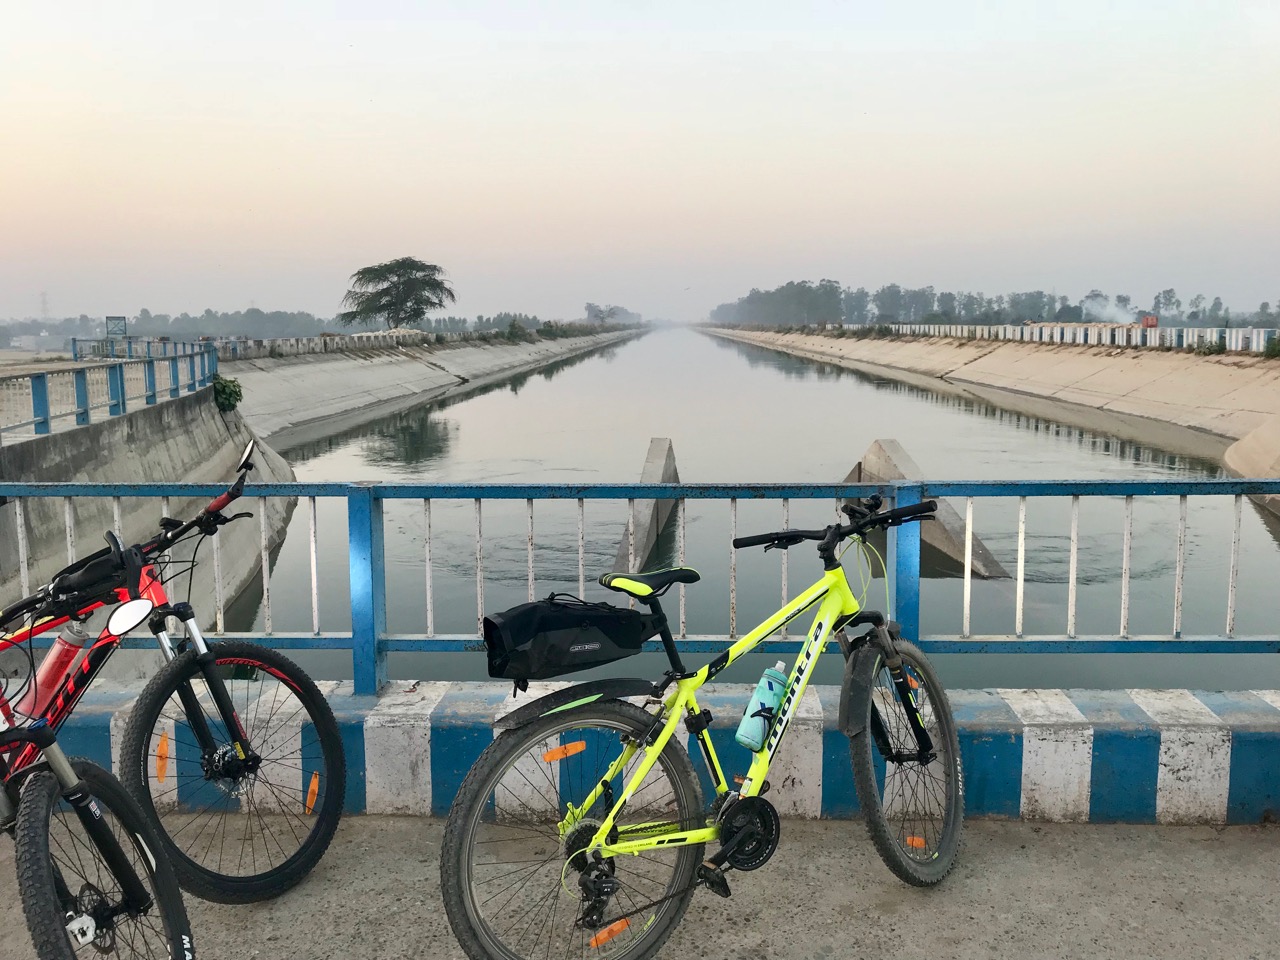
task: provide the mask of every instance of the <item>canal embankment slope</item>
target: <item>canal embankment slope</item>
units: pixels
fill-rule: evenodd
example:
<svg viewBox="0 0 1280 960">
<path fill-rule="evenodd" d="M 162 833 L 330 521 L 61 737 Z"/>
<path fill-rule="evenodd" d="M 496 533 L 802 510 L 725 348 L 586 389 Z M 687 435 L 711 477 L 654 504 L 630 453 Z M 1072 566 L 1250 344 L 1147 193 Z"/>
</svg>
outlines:
<svg viewBox="0 0 1280 960">
<path fill-rule="evenodd" d="M 643 331 L 629 330 L 588 336 L 517 343 L 497 341 L 410 345 L 363 350 L 222 362 L 221 374 L 239 381 L 244 395 L 239 410 L 255 431 L 281 451 L 431 400 L 458 395 L 579 355 L 611 346 L 640 335 Z"/>
<path fill-rule="evenodd" d="M 940 338 L 858 339 L 809 334 L 716 329 L 706 329 L 714 335 L 986 402 L 1021 412 L 1135 440 L 1175 452 L 1219 460 L 1236 476 L 1280 477 L 1280 361 L 1252 354 L 1197 355 L 1187 352 L 1076 345 Z"/>
</svg>

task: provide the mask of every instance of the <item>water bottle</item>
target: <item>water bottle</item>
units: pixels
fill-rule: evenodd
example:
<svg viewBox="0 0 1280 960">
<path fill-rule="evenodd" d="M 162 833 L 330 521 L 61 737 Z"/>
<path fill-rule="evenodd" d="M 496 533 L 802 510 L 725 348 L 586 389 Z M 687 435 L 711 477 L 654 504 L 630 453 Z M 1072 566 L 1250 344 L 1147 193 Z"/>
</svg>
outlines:
<svg viewBox="0 0 1280 960">
<path fill-rule="evenodd" d="M 737 742 L 753 752 L 759 751 L 764 745 L 772 722 L 782 700 L 787 680 L 785 663 L 779 661 L 774 668 L 766 669 L 758 683 L 741 720 L 735 736 Z"/>
</svg>

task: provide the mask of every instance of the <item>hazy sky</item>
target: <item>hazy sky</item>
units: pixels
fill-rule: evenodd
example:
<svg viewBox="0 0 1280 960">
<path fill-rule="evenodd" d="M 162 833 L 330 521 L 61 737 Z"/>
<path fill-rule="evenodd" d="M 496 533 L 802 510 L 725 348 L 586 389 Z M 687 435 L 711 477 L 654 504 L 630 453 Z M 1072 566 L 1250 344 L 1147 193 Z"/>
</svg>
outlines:
<svg viewBox="0 0 1280 960">
<path fill-rule="evenodd" d="M 998 292 L 1039 287 L 1078 297 L 1094 286 L 1144 302 L 1160 287 L 1221 296 L 1241 311 L 1280 294 L 1280 2 L 921 2 L 908 3 L 492 2 L 212 3 L 62 2 L 6 0 L 0 15 L 0 316 L 37 316 L 44 290 L 54 316 L 264 307 L 333 314 L 355 268 L 408 254 L 445 266 L 466 315 L 511 310 L 574 318 L 585 300 L 619 303 L 652 316 L 692 319 L 756 286 L 827 277 L 871 288 L 887 282 Z"/>
</svg>

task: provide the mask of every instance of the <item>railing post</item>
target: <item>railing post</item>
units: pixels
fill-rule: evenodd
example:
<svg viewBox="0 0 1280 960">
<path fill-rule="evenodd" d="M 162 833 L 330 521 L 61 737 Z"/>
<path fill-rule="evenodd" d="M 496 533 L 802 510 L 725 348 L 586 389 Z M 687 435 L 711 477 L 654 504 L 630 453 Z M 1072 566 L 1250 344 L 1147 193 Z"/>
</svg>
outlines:
<svg viewBox="0 0 1280 960">
<path fill-rule="evenodd" d="M 188 380 L 187 392 L 194 392 L 197 386 L 196 377 L 195 359 L 194 354 L 187 354 Z"/>
<path fill-rule="evenodd" d="M 910 522 L 897 527 L 895 533 L 895 579 L 896 585 L 893 618 L 900 624 L 903 637 L 916 643 L 920 638 L 920 533 L 919 522 Z M 894 508 L 898 508 L 922 502 L 923 487 L 918 484 L 909 484 L 896 487 Z"/>
<path fill-rule="evenodd" d="M 109 402 L 109 415 L 114 416 L 124 414 L 127 410 L 127 405 L 125 385 L 125 369 L 124 364 L 118 363 L 107 367 Z"/>
<path fill-rule="evenodd" d="M 73 371 L 73 376 L 76 412 L 75 421 L 77 425 L 87 425 L 90 421 L 90 406 L 87 373 L 84 367 Z"/>
<path fill-rule="evenodd" d="M 156 373 L 155 361 L 151 359 L 147 359 L 144 366 L 145 399 L 146 405 L 153 405 L 157 403 Z M 151 346 L 148 342 L 148 348 Z"/>
<path fill-rule="evenodd" d="M 386 679 L 386 661 L 382 641 L 386 623 L 384 537 L 382 500 L 372 485 L 356 484 L 349 487 L 348 500 L 350 594 L 351 599 L 354 682 L 356 696 L 375 695 Z"/>
<path fill-rule="evenodd" d="M 179 397 L 180 393 L 180 384 L 178 359 L 175 355 L 168 358 L 170 380 L 169 395 L 171 399 L 175 399 Z"/>
<path fill-rule="evenodd" d="M 153 342 L 151 340 L 147 340 L 146 345 L 146 358 L 150 360 L 153 356 L 152 345 Z"/>
<path fill-rule="evenodd" d="M 48 376 L 44 373 L 32 374 L 30 380 L 33 417 L 34 421 L 34 432 L 38 435 L 45 435 L 50 433 L 50 413 L 48 389 Z"/>
<path fill-rule="evenodd" d="M 73 337 L 71 339 L 71 353 L 73 362 L 78 361 L 79 359 L 77 338 Z"/>
<path fill-rule="evenodd" d="M 134 348 L 134 343 L 132 339 L 126 339 L 126 357 L 129 359 L 133 359 Z"/>
</svg>

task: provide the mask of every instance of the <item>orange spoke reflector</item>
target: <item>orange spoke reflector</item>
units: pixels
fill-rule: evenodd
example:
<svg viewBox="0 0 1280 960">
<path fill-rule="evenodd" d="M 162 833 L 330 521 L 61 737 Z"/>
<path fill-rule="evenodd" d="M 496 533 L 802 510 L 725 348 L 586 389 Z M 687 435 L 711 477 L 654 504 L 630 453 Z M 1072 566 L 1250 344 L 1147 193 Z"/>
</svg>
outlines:
<svg viewBox="0 0 1280 960">
<path fill-rule="evenodd" d="M 313 812 L 319 788 L 320 778 L 318 771 L 312 773 L 312 775 L 308 789 L 305 806 L 305 813 L 309 815 Z"/>
<path fill-rule="evenodd" d="M 907 845 L 915 849 L 923 849 L 927 846 L 926 841 L 923 837 L 915 836 L 908 836 L 906 839 Z"/>
<path fill-rule="evenodd" d="M 585 741 L 575 741 L 552 749 L 543 753 L 542 757 L 545 762 L 552 763 L 582 752 L 586 750 L 586 745 Z"/>
<path fill-rule="evenodd" d="M 598 948 L 630 927 L 629 919 L 623 918 L 608 926 L 601 930 L 588 941 L 588 945 L 594 948 Z"/>
<path fill-rule="evenodd" d="M 166 780 L 170 749 L 169 736 L 166 729 L 162 733 L 157 749 L 156 766 L 156 772 L 158 783 L 163 784 Z"/>
<path fill-rule="evenodd" d="M 919 689 L 919 683 L 912 675 L 907 677 L 908 684 L 911 689 Z"/>
</svg>

